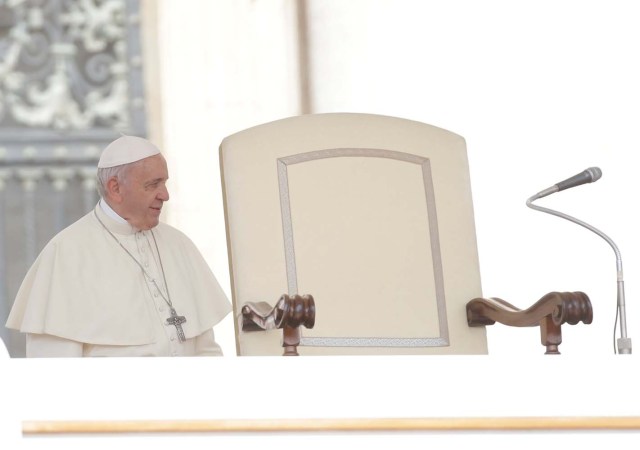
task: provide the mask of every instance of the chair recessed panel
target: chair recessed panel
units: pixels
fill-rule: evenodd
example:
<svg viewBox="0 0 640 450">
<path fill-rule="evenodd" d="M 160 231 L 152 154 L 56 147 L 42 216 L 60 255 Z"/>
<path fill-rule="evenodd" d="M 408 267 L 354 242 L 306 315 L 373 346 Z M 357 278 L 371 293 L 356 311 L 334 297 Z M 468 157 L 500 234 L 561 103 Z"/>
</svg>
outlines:
<svg viewBox="0 0 640 450">
<path fill-rule="evenodd" d="M 299 154 L 279 159 L 280 189 L 287 260 L 288 288 L 290 292 L 312 292 L 318 306 L 317 327 L 303 332 L 302 346 L 397 347 L 441 346 L 449 344 L 435 205 L 428 159 L 401 152 L 377 149 L 328 149 Z M 386 303 L 387 307 L 377 306 Z"/>
</svg>

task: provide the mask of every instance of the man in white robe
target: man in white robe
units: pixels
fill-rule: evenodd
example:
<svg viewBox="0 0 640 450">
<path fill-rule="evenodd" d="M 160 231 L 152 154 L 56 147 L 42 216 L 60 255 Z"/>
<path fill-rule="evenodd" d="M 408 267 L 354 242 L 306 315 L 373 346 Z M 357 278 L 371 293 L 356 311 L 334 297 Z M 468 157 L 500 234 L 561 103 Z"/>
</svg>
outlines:
<svg viewBox="0 0 640 450">
<path fill-rule="evenodd" d="M 166 161 L 156 146 L 145 139 L 124 135 L 105 147 L 98 164 L 98 188 L 102 198 L 92 211 L 54 237 L 43 250 L 28 272 L 20 288 L 7 322 L 8 327 L 27 333 L 27 357 L 120 356 L 175 356 L 222 355 L 221 349 L 214 340 L 213 327 L 229 313 L 231 306 L 206 262 L 192 242 L 179 230 L 158 221 L 162 206 L 170 198 L 166 186 L 168 175 Z"/>
</svg>

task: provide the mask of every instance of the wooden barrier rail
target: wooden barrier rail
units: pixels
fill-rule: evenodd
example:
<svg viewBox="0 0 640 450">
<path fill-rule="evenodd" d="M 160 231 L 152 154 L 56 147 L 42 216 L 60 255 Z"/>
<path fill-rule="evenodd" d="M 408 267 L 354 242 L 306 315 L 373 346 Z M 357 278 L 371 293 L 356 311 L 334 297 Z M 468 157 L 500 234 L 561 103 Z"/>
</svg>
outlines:
<svg viewBox="0 0 640 450">
<path fill-rule="evenodd" d="M 305 432 L 391 432 L 414 431 L 546 431 L 591 430 L 607 431 L 620 430 L 640 430 L 640 416 L 628 417 L 539 417 L 433 418 L 357 418 L 335 419 L 230 419 L 204 420 L 170 420 L 62 421 L 24 421 L 22 428 L 23 435 L 28 436 L 34 435 L 152 433 L 262 433 Z"/>
</svg>

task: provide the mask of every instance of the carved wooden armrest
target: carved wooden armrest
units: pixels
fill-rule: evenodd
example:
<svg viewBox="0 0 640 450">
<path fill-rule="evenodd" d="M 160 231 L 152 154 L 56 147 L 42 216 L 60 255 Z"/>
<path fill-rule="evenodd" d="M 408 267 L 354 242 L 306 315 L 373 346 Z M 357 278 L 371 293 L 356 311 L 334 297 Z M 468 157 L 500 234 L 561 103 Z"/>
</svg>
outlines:
<svg viewBox="0 0 640 450">
<path fill-rule="evenodd" d="M 585 324 L 591 324 L 593 316 L 592 305 L 587 295 L 582 292 L 552 292 L 545 295 L 532 306 L 525 310 L 521 310 L 505 301 L 498 298 L 476 298 L 467 303 L 467 318 L 469 326 L 477 326 L 492 325 L 497 322 L 510 326 L 521 327 L 540 326 L 542 346 L 546 346 L 546 354 L 559 354 L 558 347 L 562 343 L 561 324 L 568 323 L 573 326 L 581 321 Z"/>
<path fill-rule="evenodd" d="M 313 328 L 315 321 L 315 302 L 311 295 L 300 296 L 296 295 L 291 296 L 283 294 L 273 308 L 266 302 L 248 302 L 243 305 L 241 311 L 241 331 L 246 332 L 279 329 L 283 329 L 283 344 L 285 356 L 298 356 L 297 347 L 300 342 L 300 332 L 299 327 L 303 326 L 309 329 Z"/>
</svg>

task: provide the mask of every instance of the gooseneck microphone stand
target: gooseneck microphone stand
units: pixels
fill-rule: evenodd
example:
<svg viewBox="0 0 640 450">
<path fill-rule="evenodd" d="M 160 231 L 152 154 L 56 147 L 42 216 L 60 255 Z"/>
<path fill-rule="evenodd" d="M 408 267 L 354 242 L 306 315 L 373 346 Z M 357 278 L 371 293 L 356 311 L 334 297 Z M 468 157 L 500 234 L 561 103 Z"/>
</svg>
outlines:
<svg viewBox="0 0 640 450">
<path fill-rule="evenodd" d="M 619 250 L 615 243 L 606 234 L 594 227 L 586 223 L 567 214 L 533 204 L 534 201 L 538 199 L 572 186 L 562 187 L 561 182 L 536 194 L 529 198 L 526 203 L 529 208 L 543 212 L 568 220 L 581 226 L 593 232 L 605 240 L 612 248 L 615 254 L 616 259 L 617 277 L 617 304 L 616 325 L 619 318 L 620 324 L 620 331 L 621 337 L 617 339 L 617 352 L 621 354 L 632 354 L 632 348 L 631 339 L 627 337 L 625 297 L 624 290 L 623 271 L 621 255 Z M 595 179 L 589 180 L 584 182 L 590 182 L 595 181 L 599 178 L 599 174 Z M 616 351 L 616 345 L 614 341 L 614 354 Z M 615 327 L 614 329 L 614 340 L 615 338 Z M 577 185 L 585 183 L 578 183 Z"/>
</svg>

